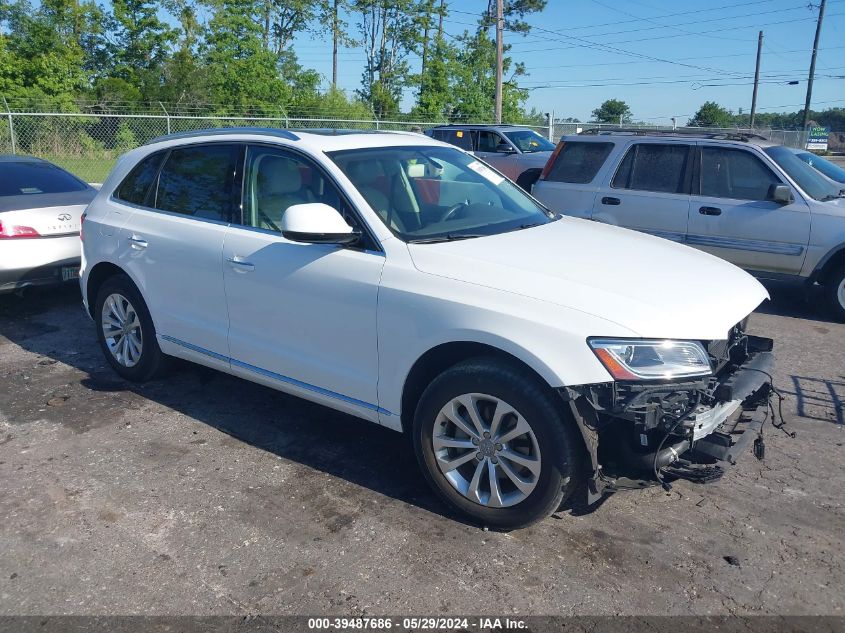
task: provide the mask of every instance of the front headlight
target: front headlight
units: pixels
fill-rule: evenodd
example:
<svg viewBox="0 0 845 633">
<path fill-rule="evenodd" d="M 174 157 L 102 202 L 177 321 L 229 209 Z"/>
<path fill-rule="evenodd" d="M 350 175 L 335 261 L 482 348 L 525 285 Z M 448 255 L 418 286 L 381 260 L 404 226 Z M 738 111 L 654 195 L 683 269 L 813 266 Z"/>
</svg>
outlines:
<svg viewBox="0 0 845 633">
<path fill-rule="evenodd" d="M 596 355 L 615 380 L 660 380 L 709 375 L 712 370 L 707 352 L 699 342 L 692 341 L 624 339 L 589 339 L 588 343 Z"/>
</svg>

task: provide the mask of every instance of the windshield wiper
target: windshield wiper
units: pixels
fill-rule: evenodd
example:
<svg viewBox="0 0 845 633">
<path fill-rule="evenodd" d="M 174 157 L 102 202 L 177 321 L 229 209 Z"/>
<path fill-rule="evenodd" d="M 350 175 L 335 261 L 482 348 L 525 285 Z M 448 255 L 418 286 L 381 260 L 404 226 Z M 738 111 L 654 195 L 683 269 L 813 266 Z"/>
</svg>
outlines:
<svg viewBox="0 0 845 633">
<path fill-rule="evenodd" d="M 428 244 L 446 242 L 483 237 L 488 236 L 485 234 L 473 234 L 468 233 L 464 234 L 449 234 L 426 238 L 407 239 L 407 243 L 412 244 Z"/>
<path fill-rule="evenodd" d="M 845 190 L 838 192 L 838 194 L 834 195 L 833 194 L 823 197 L 820 201 L 824 202 L 829 201 L 845 198 Z"/>
</svg>

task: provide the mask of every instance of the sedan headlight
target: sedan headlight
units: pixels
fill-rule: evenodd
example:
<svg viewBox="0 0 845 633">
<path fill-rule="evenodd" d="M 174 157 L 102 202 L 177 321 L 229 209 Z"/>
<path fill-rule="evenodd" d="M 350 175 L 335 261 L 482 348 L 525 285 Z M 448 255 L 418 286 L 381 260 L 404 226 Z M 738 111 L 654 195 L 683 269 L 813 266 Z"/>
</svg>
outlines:
<svg viewBox="0 0 845 633">
<path fill-rule="evenodd" d="M 699 342 L 692 341 L 625 339 L 589 339 L 588 343 L 596 355 L 615 380 L 660 380 L 709 375 L 712 370 L 707 352 Z"/>
</svg>

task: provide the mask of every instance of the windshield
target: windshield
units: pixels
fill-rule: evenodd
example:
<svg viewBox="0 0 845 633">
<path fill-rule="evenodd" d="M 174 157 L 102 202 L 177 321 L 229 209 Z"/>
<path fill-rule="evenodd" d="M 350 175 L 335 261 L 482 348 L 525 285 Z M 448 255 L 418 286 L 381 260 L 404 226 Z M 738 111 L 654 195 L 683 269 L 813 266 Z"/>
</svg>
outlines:
<svg viewBox="0 0 845 633">
<path fill-rule="evenodd" d="M 474 157 L 454 148 L 434 146 L 374 148 L 334 152 L 329 155 L 393 233 L 407 242 L 433 242 L 490 235 L 547 223 L 558 217 L 544 209 L 514 184 Z"/>
<path fill-rule="evenodd" d="M 89 187 L 83 182 L 65 171 L 49 163 L 35 162 L 16 162 L 12 161 L 1 163 L 0 172 L 0 196 L 13 196 L 63 193 L 83 191 Z"/>
<path fill-rule="evenodd" d="M 797 156 L 788 148 L 781 146 L 772 146 L 764 150 L 798 185 L 808 195 L 817 200 L 826 201 L 838 198 L 840 193 L 840 188 L 829 181 Z"/>
<path fill-rule="evenodd" d="M 802 152 L 796 154 L 800 160 L 808 164 L 829 178 L 845 185 L 845 170 L 833 163 L 810 152 Z"/>
<path fill-rule="evenodd" d="M 522 153 L 529 153 L 543 151 L 554 151 L 555 145 L 544 138 L 534 130 L 520 130 L 516 131 L 503 132 L 504 134 Z"/>
</svg>

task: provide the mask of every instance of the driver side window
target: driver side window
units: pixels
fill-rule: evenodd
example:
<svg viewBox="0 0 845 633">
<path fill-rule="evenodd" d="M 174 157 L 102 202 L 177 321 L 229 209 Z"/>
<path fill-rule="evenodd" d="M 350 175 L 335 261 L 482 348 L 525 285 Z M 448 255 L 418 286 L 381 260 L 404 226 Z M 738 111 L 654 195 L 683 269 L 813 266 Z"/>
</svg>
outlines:
<svg viewBox="0 0 845 633">
<path fill-rule="evenodd" d="M 353 223 L 333 183 L 329 182 L 315 165 L 297 155 L 281 150 L 250 145 L 246 154 L 243 219 L 244 225 L 280 232 L 282 219 L 289 206 L 311 203 L 324 203 L 340 211 L 349 222 Z"/>
</svg>

